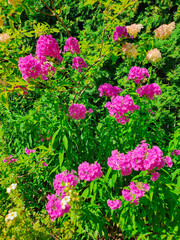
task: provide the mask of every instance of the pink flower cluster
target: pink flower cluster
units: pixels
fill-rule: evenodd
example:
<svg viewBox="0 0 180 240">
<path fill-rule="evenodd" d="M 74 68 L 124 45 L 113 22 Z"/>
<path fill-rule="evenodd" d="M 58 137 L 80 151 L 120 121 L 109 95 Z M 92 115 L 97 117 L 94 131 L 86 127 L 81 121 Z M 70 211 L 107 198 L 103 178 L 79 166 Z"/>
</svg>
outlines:
<svg viewBox="0 0 180 240">
<path fill-rule="evenodd" d="M 124 176 L 126 175 L 130 175 L 132 172 L 131 155 L 131 152 L 126 153 L 128 154 L 120 153 L 117 151 L 119 150 L 113 150 L 112 152 L 112 156 L 108 158 L 108 163 L 107 163 L 110 168 L 114 170 L 120 170 L 122 175 Z"/>
<path fill-rule="evenodd" d="M 149 99 L 153 99 L 155 94 L 157 95 L 161 95 L 161 90 L 159 86 L 155 83 L 153 83 L 148 85 L 143 86 L 135 91 L 139 94 L 139 97 L 142 97 L 144 95 L 148 97 Z"/>
<path fill-rule="evenodd" d="M 70 115 L 73 119 L 79 120 L 80 119 L 84 119 L 87 111 L 84 105 L 82 104 L 75 104 L 73 103 L 69 108 L 68 110 Z"/>
<path fill-rule="evenodd" d="M 115 29 L 113 36 L 113 42 L 114 42 L 123 36 L 126 37 L 128 36 L 127 28 L 124 26 L 120 27 L 122 26 L 117 26 Z"/>
<path fill-rule="evenodd" d="M 147 77 L 148 79 L 150 76 L 148 70 L 146 68 L 142 68 L 134 66 L 134 67 L 131 68 L 129 72 L 129 74 L 127 80 L 128 81 L 129 79 L 134 80 L 135 83 L 138 84 L 145 78 Z"/>
<path fill-rule="evenodd" d="M 143 197 L 144 196 L 146 191 L 149 191 L 150 187 L 149 184 L 144 184 L 140 182 L 134 183 L 135 182 L 131 182 L 129 187 L 130 189 L 131 190 L 123 189 L 122 191 L 122 195 L 123 195 L 125 200 L 131 202 L 129 203 L 134 203 L 134 205 L 138 205 L 139 203 L 139 198 Z"/>
<path fill-rule="evenodd" d="M 157 180 L 160 176 L 158 172 L 154 172 L 156 168 L 158 170 L 164 167 L 165 163 L 166 163 L 168 167 L 172 167 L 173 163 L 171 158 L 167 156 L 163 158 L 163 153 L 159 147 L 155 146 L 153 146 L 151 150 L 151 148 L 149 148 L 149 144 L 147 144 L 144 140 L 133 150 L 126 153 L 128 154 L 120 153 L 116 150 L 112 151 L 112 156 L 108 158 L 108 162 L 107 163 L 110 168 L 114 170 L 120 170 L 122 175 L 130 175 L 132 172 L 132 168 L 136 171 L 143 171 L 148 170 L 152 175 L 151 181 L 152 180 L 153 181 Z"/>
<path fill-rule="evenodd" d="M 61 50 L 60 52 L 58 44 L 56 40 L 50 35 L 41 35 L 38 40 L 37 43 L 36 48 L 36 52 L 37 58 L 44 62 L 46 61 L 46 56 L 49 56 L 55 58 L 61 62 L 63 61 L 61 54 L 60 56 Z"/>
<path fill-rule="evenodd" d="M 36 151 L 34 150 L 30 150 L 32 149 L 25 148 L 25 153 L 28 155 L 30 155 L 30 153 L 34 153 Z"/>
<path fill-rule="evenodd" d="M 180 150 L 175 149 L 172 153 L 171 151 L 171 155 L 175 155 L 176 156 L 180 155 Z"/>
<path fill-rule="evenodd" d="M 134 105 L 132 98 L 128 95 L 124 96 L 126 97 L 120 96 L 116 96 L 115 98 L 113 97 L 111 98 L 111 102 L 107 102 L 105 105 L 105 106 L 109 111 L 110 116 L 112 116 L 114 115 L 118 123 L 124 124 L 130 120 L 124 115 L 129 112 L 131 113 L 135 110 L 139 110 L 139 106 L 138 105 Z"/>
<path fill-rule="evenodd" d="M 23 58 L 19 58 L 18 65 L 19 68 L 25 81 L 29 82 L 29 79 L 33 78 L 34 79 L 41 77 L 41 79 L 46 80 L 47 78 L 48 73 L 52 71 L 53 72 L 55 72 L 55 68 L 51 66 L 52 65 L 48 63 L 44 63 L 35 58 L 34 58 L 31 54 Z"/>
<path fill-rule="evenodd" d="M 75 53 L 79 54 L 80 52 L 78 41 L 77 39 L 73 37 L 69 37 L 66 41 L 65 43 L 64 50 L 65 52 L 69 51 L 73 54 Z"/>
<path fill-rule="evenodd" d="M 85 161 L 84 163 L 83 161 L 83 163 L 79 165 L 78 170 L 78 175 L 80 179 L 80 180 L 91 181 L 96 180 L 94 179 L 100 178 L 103 174 L 103 172 L 101 170 L 101 166 L 96 161 L 94 164 L 90 164 L 89 166 L 89 163 Z"/>
<path fill-rule="evenodd" d="M 107 204 L 112 210 L 113 208 L 113 210 L 121 207 L 122 203 L 120 200 L 114 200 L 114 201 L 109 199 L 107 200 Z"/>
<path fill-rule="evenodd" d="M 52 194 L 47 196 L 48 200 L 48 202 L 46 205 L 46 209 L 52 221 L 59 217 L 62 217 L 64 214 L 69 212 L 71 207 L 68 203 L 70 202 L 70 196 L 68 196 L 65 190 L 66 187 L 73 188 L 78 184 L 79 180 L 79 178 L 74 175 L 75 171 L 72 170 L 70 173 L 66 171 L 56 175 L 54 180 L 53 182 L 54 188 L 56 191 L 56 195 Z"/>
<path fill-rule="evenodd" d="M 69 212 L 71 207 L 67 204 L 66 203 L 65 208 L 63 208 L 61 203 L 63 199 L 66 195 L 66 193 L 63 193 L 58 199 L 54 194 L 50 195 L 47 196 L 48 200 L 48 202 L 46 206 L 46 209 L 52 221 L 53 221 L 59 217 L 62 217 L 64 214 Z"/>
<path fill-rule="evenodd" d="M 9 164 L 15 162 L 17 162 L 17 159 L 14 159 L 12 155 L 8 155 L 10 156 L 4 159 L 4 163 L 8 163 Z"/>
<path fill-rule="evenodd" d="M 89 67 L 88 66 L 83 59 L 83 58 L 78 57 L 74 57 L 73 60 L 72 68 L 78 70 L 78 72 L 79 72 L 83 71 L 81 69 L 84 67 L 85 68 Z"/>
<path fill-rule="evenodd" d="M 102 97 L 105 92 L 105 96 L 112 97 L 112 96 L 116 97 L 121 91 L 123 91 L 122 89 L 116 86 L 112 86 L 111 84 L 106 83 L 102 85 L 100 85 L 98 90 L 100 93 L 100 95 L 98 96 Z"/>
<path fill-rule="evenodd" d="M 63 193 L 65 189 L 67 186 L 74 187 L 77 185 L 79 180 L 77 176 L 74 175 L 75 172 L 76 174 L 76 172 L 72 170 L 71 173 L 68 173 L 67 170 L 61 173 L 56 175 L 54 180 L 53 183 L 54 188 L 56 191 L 56 195 L 58 196 Z"/>
</svg>

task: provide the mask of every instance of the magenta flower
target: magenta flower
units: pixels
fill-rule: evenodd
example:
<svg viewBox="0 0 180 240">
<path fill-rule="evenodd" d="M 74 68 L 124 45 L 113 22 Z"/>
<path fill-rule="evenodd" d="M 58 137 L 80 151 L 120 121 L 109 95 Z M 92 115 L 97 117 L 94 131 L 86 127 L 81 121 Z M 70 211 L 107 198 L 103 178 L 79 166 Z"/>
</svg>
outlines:
<svg viewBox="0 0 180 240">
<path fill-rule="evenodd" d="M 73 59 L 72 68 L 78 70 L 78 72 L 81 72 L 82 67 L 83 68 L 87 68 L 88 66 L 83 59 L 83 58 L 78 57 L 74 57 Z"/>
<path fill-rule="evenodd" d="M 79 54 L 80 53 L 79 44 L 77 39 L 73 37 L 69 37 L 66 41 L 65 43 L 64 50 L 65 52 L 69 51 L 73 54 L 75 53 Z"/>
<path fill-rule="evenodd" d="M 114 201 L 109 199 L 107 200 L 107 204 L 112 210 L 113 208 L 113 210 L 121 207 L 122 203 L 120 200 L 114 200 Z"/>
<path fill-rule="evenodd" d="M 70 115 L 73 119 L 79 120 L 80 119 L 84 119 L 87 111 L 84 105 L 82 104 L 75 104 L 73 103 L 69 108 L 68 110 Z"/>
<path fill-rule="evenodd" d="M 55 58 L 61 62 L 62 62 L 63 59 L 61 55 L 60 56 L 61 50 L 60 52 L 58 44 L 56 40 L 50 35 L 41 35 L 38 40 L 37 43 L 36 48 L 36 52 L 37 58 L 44 62 L 46 61 L 46 56 L 52 57 Z"/>
<path fill-rule="evenodd" d="M 43 167 L 49 166 L 45 163 L 47 162 L 43 162 L 42 166 L 43 164 Z"/>
<path fill-rule="evenodd" d="M 115 98 L 113 97 L 111 98 L 111 102 L 107 102 L 105 105 L 105 106 L 109 111 L 110 116 L 114 116 L 116 119 L 118 123 L 124 124 L 129 121 L 129 120 L 126 115 L 128 112 L 131 113 L 135 110 L 139 110 L 139 106 L 138 105 L 134 105 L 132 98 L 128 95 L 124 96 L 126 97 L 120 96 L 116 96 Z"/>
<path fill-rule="evenodd" d="M 83 163 L 79 165 L 78 170 L 78 175 L 80 179 L 80 180 L 91 181 L 96 180 L 94 179 L 100 178 L 103 174 L 101 170 L 101 165 L 96 162 L 93 164 L 89 164 L 89 163 L 85 161 L 84 163 L 83 161 Z"/>
<path fill-rule="evenodd" d="M 111 84 L 106 83 L 102 85 L 100 85 L 98 90 L 100 93 L 100 95 L 98 96 L 102 97 L 103 95 L 104 93 L 105 95 L 106 96 L 111 97 L 115 97 L 122 91 L 123 91 L 122 89 L 116 86 L 113 87 Z"/>
<path fill-rule="evenodd" d="M 93 109 L 90 108 L 88 111 L 89 113 L 93 113 Z"/>
<path fill-rule="evenodd" d="M 34 153 L 36 151 L 34 150 L 33 150 L 25 148 L 25 153 L 28 155 L 30 155 L 30 153 Z"/>
<path fill-rule="evenodd" d="M 39 77 L 44 80 L 46 80 L 49 72 L 55 72 L 55 68 L 51 66 L 52 65 L 48 63 L 44 63 L 35 58 L 34 58 L 31 54 L 23 58 L 19 58 L 18 65 L 20 71 L 21 71 L 23 79 L 27 82 L 29 82 L 30 79 L 35 79 Z"/>
<path fill-rule="evenodd" d="M 131 80 L 135 80 L 133 81 L 137 84 L 141 83 L 139 82 L 146 78 L 149 78 L 150 76 L 148 70 L 146 68 L 142 68 L 134 66 L 134 67 L 131 68 L 129 72 L 129 74 L 127 80 L 128 82 L 129 78 Z"/>
<path fill-rule="evenodd" d="M 128 36 L 127 28 L 124 26 L 120 27 L 122 26 L 117 26 L 115 29 L 113 36 L 113 42 L 114 42 L 123 36 L 126 37 Z"/>
<path fill-rule="evenodd" d="M 17 159 L 14 159 L 12 155 L 8 155 L 10 156 L 4 159 L 4 163 L 8 163 L 9 164 L 15 162 L 17 162 Z"/>
<path fill-rule="evenodd" d="M 138 93 L 139 97 L 145 96 L 144 95 L 150 99 L 153 99 L 155 94 L 157 95 L 161 95 L 161 90 L 159 86 L 155 83 L 147 85 L 140 87 L 142 88 L 137 89 L 136 92 Z"/>
<path fill-rule="evenodd" d="M 153 174 L 152 172 L 152 176 L 150 180 L 155 181 L 160 177 L 160 174 L 158 172 L 154 172 Z"/>
</svg>

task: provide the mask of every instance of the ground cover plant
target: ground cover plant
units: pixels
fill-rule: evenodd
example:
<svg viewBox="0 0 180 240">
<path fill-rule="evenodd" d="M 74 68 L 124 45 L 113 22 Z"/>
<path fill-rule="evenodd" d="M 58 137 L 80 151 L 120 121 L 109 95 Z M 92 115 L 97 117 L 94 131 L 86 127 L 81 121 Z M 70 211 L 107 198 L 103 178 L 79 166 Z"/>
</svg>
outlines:
<svg viewBox="0 0 180 240">
<path fill-rule="evenodd" d="M 159 1 L 138 0 L 104 1 L 89 0 L 85 1 L 67 1 L 45 0 L 38 1 L 24 0 L 0 1 L 0 113 L 0 143 L 1 147 L 0 170 L 1 199 L 0 214 L 0 239 L 153 239 L 179 239 L 180 235 L 179 223 L 180 165 L 179 90 L 180 69 L 179 64 L 180 49 L 179 45 L 180 33 L 179 13 L 180 9 L 178 1 L 163 0 Z"/>
</svg>

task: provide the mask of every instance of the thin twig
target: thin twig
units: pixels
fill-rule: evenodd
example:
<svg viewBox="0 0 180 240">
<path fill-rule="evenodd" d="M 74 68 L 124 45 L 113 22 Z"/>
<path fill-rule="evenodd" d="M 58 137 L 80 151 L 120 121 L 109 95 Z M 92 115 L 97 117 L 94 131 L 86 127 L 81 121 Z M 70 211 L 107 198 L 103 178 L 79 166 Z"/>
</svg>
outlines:
<svg viewBox="0 0 180 240">
<path fill-rule="evenodd" d="M 48 8 L 50 7 L 42 0 L 40 1 L 51 11 L 49 12 L 55 13 L 50 9 L 52 8 Z"/>
<path fill-rule="evenodd" d="M 35 11 L 45 15 L 52 16 L 54 16 L 54 14 L 50 14 L 43 12 L 40 11 L 36 9 Z"/>
<path fill-rule="evenodd" d="M 62 16 L 61 5 L 60 0 L 58 0 L 59 4 L 60 14 L 61 12 L 61 19 L 63 20 Z"/>
<path fill-rule="evenodd" d="M 109 26 L 114 20 L 116 17 L 117 19 L 117 15 L 118 16 L 125 10 L 130 6 L 134 4 L 137 0 L 133 1 L 135 2 L 130 3 L 121 11 L 113 18 L 111 19 L 109 24 L 105 27 L 103 31 L 103 35 L 102 40 L 101 47 L 99 55 L 99 59 L 101 57 L 102 51 L 104 40 L 106 30 Z"/>
</svg>

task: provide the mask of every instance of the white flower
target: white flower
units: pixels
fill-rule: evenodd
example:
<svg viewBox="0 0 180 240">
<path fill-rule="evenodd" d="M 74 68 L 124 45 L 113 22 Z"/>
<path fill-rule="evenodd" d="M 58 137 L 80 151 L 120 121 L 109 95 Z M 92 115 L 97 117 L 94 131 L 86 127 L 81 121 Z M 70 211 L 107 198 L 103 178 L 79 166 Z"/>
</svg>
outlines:
<svg viewBox="0 0 180 240">
<path fill-rule="evenodd" d="M 9 213 L 7 216 L 6 214 L 5 221 L 9 220 L 13 220 L 16 216 L 17 218 L 17 212 L 13 212 Z"/>
<path fill-rule="evenodd" d="M 10 187 L 7 188 L 7 193 L 10 193 L 12 189 L 13 190 L 16 188 L 17 184 L 16 182 L 15 184 L 11 184 Z"/>
<path fill-rule="evenodd" d="M 70 196 L 66 196 L 62 199 L 61 204 L 62 209 L 65 209 L 66 204 L 69 202 L 70 202 Z"/>
</svg>

